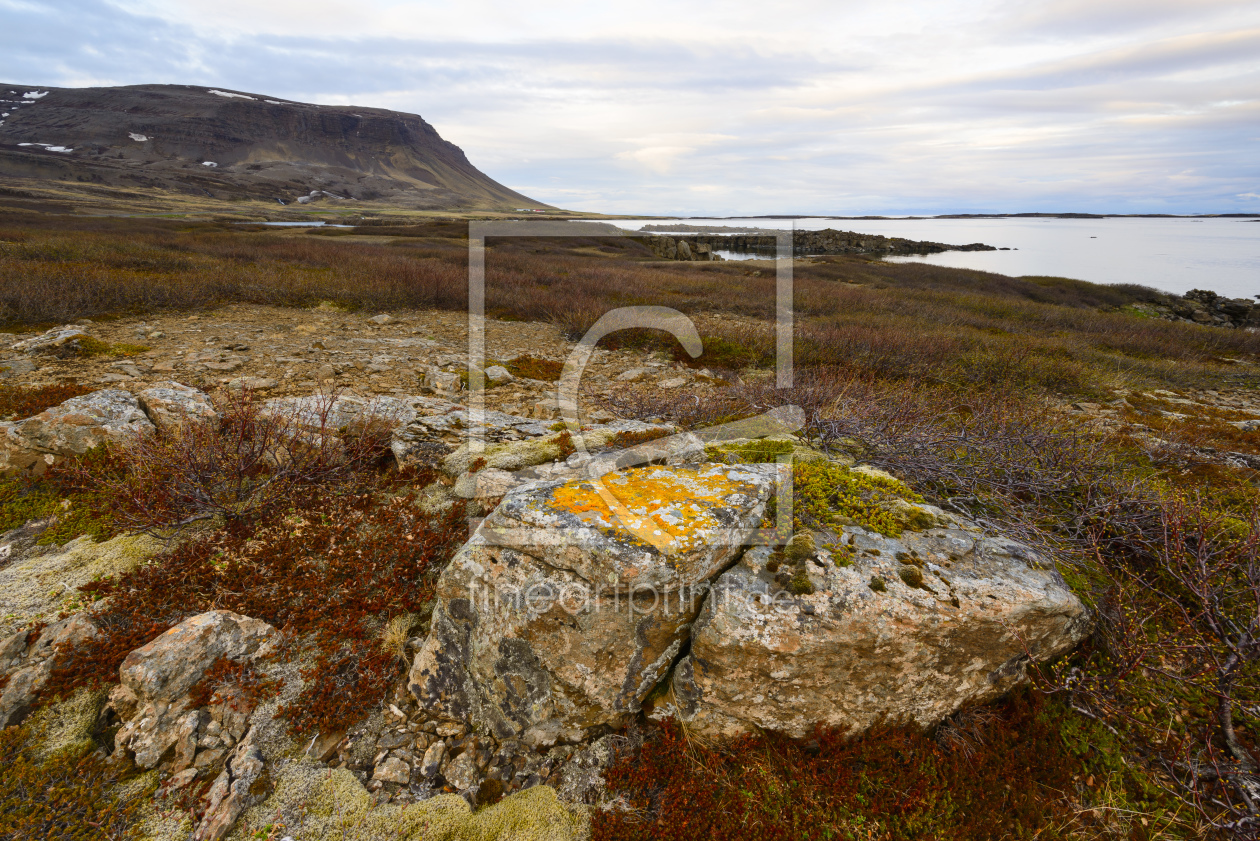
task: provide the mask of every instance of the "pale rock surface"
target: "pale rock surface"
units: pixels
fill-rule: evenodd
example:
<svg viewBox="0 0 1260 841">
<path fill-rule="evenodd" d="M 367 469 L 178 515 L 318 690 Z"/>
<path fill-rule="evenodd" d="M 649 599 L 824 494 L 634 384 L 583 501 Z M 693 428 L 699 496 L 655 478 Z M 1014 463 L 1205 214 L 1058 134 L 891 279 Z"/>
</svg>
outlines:
<svg viewBox="0 0 1260 841">
<path fill-rule="evenodd" d="M 766 567 L 771 552 L 763 546 L 749 550 L 737 565 L 719 577 L 694 626 L 691 653 L 679 663 L 672 680 L 678 715 L 694 733 L 723 739 L 761 728 L 804 738 L 816 723 L 861 733 L 881 718 L 930 726 L 966 705 L 988 701 L 1008 691 L 1021 680 L 1030 657 L 1039 661 L 1067 652 L 1082 640 L 1089 630 L 1088 612 L 1049 563 L 1023 544 L 1002 537 L 989 537 L 966 522 L 954 521 L 952 527 L 905 533 L 893 539 L 856 527 L 845 527 L 839 542 L 851 546 L 852 565 L 839 567 L 827 550 L 806 565 L 814 594 L 789 595 Z M 955 519 L 929 506 L 920 506 L 937 519 Z M 872 578 L 884 581 L 884 593 L 871 589 Z"/>
<path fill-rule="evenodd" d="M 47 331 L 37 336 L 20 341 L 11 345 L 12 350 L 28 353 L 49 352 L 80 339 L 86 338 L 88 334 L 84 328 L 76 325 L 64 325 Z"/>
<path fill-rule="evenodd" d="M 200 390 L 172 381 L 158 382 L 139 393 L 137 399 L 140 406 L 156 426 L 160 428 L 176 427 L 188 420 L 197 421 L 217 419 L 218 414 L 208 396 Z"/>
<path fill-rule="evenodd" d="M 484 373 L 487 381 L 494 386 L 502 385 L 513 382 L 515 378 L 505 367 L 498 365 L 494 365 L 485 369 Z"/>
<path fill-rule="evenodd" d="M 412 666 L 409 686 L 421 705 L 449 720 L 471 722 L 478 731 L 536 746 L 579 739 L 599 726 L 623 724 L 667 671 L 684 644 L 710 578 L 731 560 L 761 519 L 778 473 L 775 465 L 650 467 L 606 477 L 618 517 L 590 481 L 536 482 L 506 496 L 440 576 L 430 633 Z"/>
<path fill-rule="evenodd" d="M 122 389 L 105 389 L 70 399 L 33 417 L 9 423 L 0 423 L 0 475 L 24 472 L 39 475 L 59 460 L 74 455 L 81 455 L 90 449 L 109 440 L 125 440 L 131 436 L 154 432 L 154 426 L 135 397 Z"/>
<path fill-rule="evenodd" d="M 279 634 L 270 624 L 221 609 L 193 616 L 126 656 L 120 668 L 121 684 L 110 693 L 110 705 L 124 724 L 115 737 L 116 750 L 133 754 L 137 766 L 151 769 L 164 759 L 167 750 L 176 749 L 176 772 L 193 763 L 197 732 L 217 718 L 236 740 L 244 734 L 244 720 L 228 709 L 209 711 L 203 716 L 193 708 L 189 693 L 220 656 L 239 663 L 258 656 Z"/>
<path fill-rule="evenodd" d="M 259 782 L 265 771 L 265 764 L 262 752 L 247 738 L 234 749 L 219 776 L 212 785 L 207 795 L 208 808 L 192 837 L 192 841 L 219 841 L 227 835 L 244 809 L 264 801 L 267 791 L 256 791 L 255 783 Z"/>
</svg>

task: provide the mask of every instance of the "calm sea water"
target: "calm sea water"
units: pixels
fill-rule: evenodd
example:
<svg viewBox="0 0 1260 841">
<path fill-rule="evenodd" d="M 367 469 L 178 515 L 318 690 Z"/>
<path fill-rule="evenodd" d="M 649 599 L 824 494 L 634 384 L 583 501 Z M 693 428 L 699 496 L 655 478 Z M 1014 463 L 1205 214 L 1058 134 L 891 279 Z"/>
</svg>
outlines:
<svg viewBox="0 0 1260 841">
<path fill-rule="evenodd" d="M 869 221 L 812 218 L 791 220 L 731 219 L 689 219 L 682 223 L 709 226 L 821 229 L 827 228 L 956 244 L 981 243 L 1018 250 L 989 252 L 949 252 L 919 257 L 887 258 L 896 262 L 917 261 L 939 265 L 984 270 L 1012 276 L 1060 276 L 1106 284 L 1135 283 L 1179 294 L 1199 287 L 1230 297 L 1260 296 L 1260 221 L 1233 219 L 1148 219 L 1126 218 L 1082 219 L 1027 218 L 1015 219 L 896 219 Z M 617 222 L 618 226 L 636 230 L 653 222 Z"/>
</svg>

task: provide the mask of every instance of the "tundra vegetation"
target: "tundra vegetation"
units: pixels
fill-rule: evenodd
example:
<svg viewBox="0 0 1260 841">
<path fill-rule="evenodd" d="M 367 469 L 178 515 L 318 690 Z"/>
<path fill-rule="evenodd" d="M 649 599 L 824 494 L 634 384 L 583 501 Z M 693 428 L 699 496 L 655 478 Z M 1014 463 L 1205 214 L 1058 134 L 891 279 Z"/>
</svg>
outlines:
<svg viewBox="0 0 1260 841">
<path fill-rule="evenodd" d="M 900 527 L 878 503 L 891 490 L 917 496 L 1047 550 L 1097 620 L 1081 649 L 1033 673 L 1032 686 L 992 705 L 962 711 L 930 733 L 891 720 L 856 738 L 823 729 L 801 742 L 767 734 L 718 745 L 691 738 L 682 724 L 647 725 L 643 742 L 619 756 L 606 777 L 626 808 L 594 814 L 595 838 L 1056 838 L 1257 837 L 1260 828 L 1260 542 L 1257 538 L 1259 431 L 1239 422 L 1253 416 L 1224 406 L 1185 414 L 1184 390 L 1255 394 L 1260 382 L 1260 333 L 1149 319 L 1134 307 L 1160 298 L 1153 290 L 836 257 L 803 262 L 795 269 L 795 381 L 789 390 L 772 387 L 774 270 L 739 263 L 661 264 L 635 239 L 493 240 L 487 250 L 487 312 L 501 320 L 552 321 L 576 339 L 610 307 L 663 304 L 704 319 L 705 353 L 694 361 L 666 334 L 634 330 L 603 341 L 653 349 L 708 371 L 719 386 L 693 394 L 631 386 L 605 399 L 605 408 L 625 418 L 662 418 L 691 429 L 793 403 L 806 410 L 805 439 L 819 452 L 872 464 L 896 478 L 861 477 L 822 461 L 795 468 L 800 525 L 822 528 L 848 517 L 889 535 Z M 126 654 L 194 613 L 225 608 L 301 634 L 307 686 L 284 710 L 298 733 L 342 728 L 381 703 L 406 671 L 405 640 L 428 622 L 436 576 L 468 534 L 462 509 L 428 514 L 415 495 L 434 476 L 392 466 L 380 435 L 369 427 L 304 438 L 239 395 L 221 398 L 219 419 L 163 430 L 149 439 L 107 447 L 33 477 L 0 480 L 0 528 L 53 517 L 46 542 L 143 530 L 172 537 L 168 551 L 128 572 L 83 586 L 78 603 L 91 605 L 102 634 L 60 654 L 42 702 L 111 684 Z M 74 321 L 246 303 L 359 310 L 464 309 L 467 300 L 465 227 L 455 221 L 293 233 L 211 221 L 91 219 L 12 214 L 0 218 L 0 322 L 14 334 Z M 136 797 L 96 755 L 90 738 L 45 756 L 34 748 L 37 724 L 23 724 L 0 736 L 0 838 L 126 838 Z M 24 418 L 88 389 L 67 383 L 46 389 L 0 386 L 0 416 Z M 268 691 L 260 677 L 224 663 L 201 691 Z M 735 461 L 773 461 L 772 441 L 711 453 Z M 513 374 L 554 381 L 558 361 L 524 358 Z M 1113 424 L 1070 406 L 1115 404 Z"/>
</svg>

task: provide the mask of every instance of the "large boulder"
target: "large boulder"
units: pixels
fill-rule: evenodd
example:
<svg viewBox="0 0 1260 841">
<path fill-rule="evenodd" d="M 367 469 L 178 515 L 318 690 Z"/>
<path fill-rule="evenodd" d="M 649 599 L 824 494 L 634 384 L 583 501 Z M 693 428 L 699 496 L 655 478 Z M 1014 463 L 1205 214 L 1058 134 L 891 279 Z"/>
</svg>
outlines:
<svg viewBox="0 0 1260 841">
<path fill-rule="evenodd" d="M 137 766 L 152 769 L 174 752 L 172 771 L 180 771 L 192 766 L 198 747 L 218 751 L 217 758 L 244 736 L 249 710 L 226 699 L 214 709 L 199 710 L 189 695 L 219 658 L 241 663 L 261 655 L 277 638 L 278 631 L 266 622 L 218 609 L 192 617 L 127 655 L 120 667 L 121 684 L 111 692 L 109 706 L 123 723 L 115 736 L 115 746 L 120 755 L 132 755 Z"/>
<path fill-rule="evenodd" d="M 891 538 L 857 527 L 847 527 L 831 546 L 802 561 L 800 587 L 785 581 L 790 562 L 762 547 L 749 550 L 737 565 L 718 578 L 693 629 L 690 654 L 679 663 L 672 681 L 677 713 L 692 732 L 721 739 L 761 729 L 803 737 L 818 723 L 859 733 L 881 719 L 932 725 L 965 705 L 993 699 L 1021 681 L 1028 661 L 1054 657 L 1074 647 L 1089 630 L 1087 611 L 1047 560 L 1017 541 L 985 535 L 980 529 L 927 506 L 921 506 L 940 526 Z"/>
<path fill-rule="evenodd" d="M 580 739 L 605 726 L 618 726 L 636 712 L 682 650 L 710 579 L 732 561 L 760 522 L 776 483 L 777 465 L 649 467 L 608 475 L 601 487 L 588 480 L 538 482 L 508 494 L 440 576 L 430 633 L 413 664 L 408 685 L 422 706 L 447 719 L 470 722 L 478 730 L 499 739 L 516 738 L 535 746 Z"/>
<path fill-rule="evenodd" d="M 134 396 L 121 389 L 105 389 L 74 398 L 30 418 L 8 423 L 0 423 L 0 475 L 22 472 L 40 475 L 51 465 L 64 458 L 85 453 L 92 448 L 109 440 L 117 440 L 154 431 L 154 426 Z"/>
</svg>

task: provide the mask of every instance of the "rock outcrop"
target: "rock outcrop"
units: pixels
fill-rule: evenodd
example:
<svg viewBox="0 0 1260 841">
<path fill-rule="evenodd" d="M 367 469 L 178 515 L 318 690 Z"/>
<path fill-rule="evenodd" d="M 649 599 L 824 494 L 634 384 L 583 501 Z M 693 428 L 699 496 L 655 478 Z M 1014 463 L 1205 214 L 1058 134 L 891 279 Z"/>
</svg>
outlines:
<svg viewBox="0 0 1260 841">
<path fill-rule="evenodd" d="M 151 433 L 155 428 L 135 397 L 122 389 L 105 389 L 68 400 L 35 416 L 14 422 L 0 423 L 0 475 L 22 472 L 38 476 L 60 459 L 84 453 L 107 440 L 121 440 L 133 435 Z"/>
<path fill-rule="evenodd" d="M 902 238 L 825 229 L 820 231 L 795 231 L 793 235 L 793 256 L 836 254 L 925 254 L 949 251 L 994 251 L 996 247 L 980 243 L 952 245 L 928 241 L 914 241 Z M 719 235 L 697 232 L 684 238 L 654 233 L 647 242 L 652 252 L 663 259 L 680 260 L 722 260 L 715 252 L 721 250 L 764 255 L 772 259 L 777 253 L 777 239 L 773 233 L 744 233 L 729 235 Z"/>
<path fill-rule="evenodd" d="M 925 510 L 926 523 L 950 521 L 948 527 L 933 527 L 891 538 L 857 527 L 846 527 L 829 550 L 818 551 L 804 563 L 812 592 L 793 595 L 776 578 L 778 559 L 767 547 L 754 548 L 717 580 L 693 629 L 691 651 L 678 665 L 672 683 L 678 714 L 693 732 L 713 737 L 729 737 L 762 729 L 804 738 L 816 724 L 861 732 L 883 718 L 931 726 L 965 705 L 988 701 L 1006 692 L 1022 679 L 1028 661 L 1051 658 L 1073 648 L 1088 631 L 1087 611 L 1047 561 L 1016 541 L 992 536 L 927 506 L 913 506 Z"/>
<path fill-rule="evenodd" d="M 190 618 L 128 655 L 119 668 L 121 684 L 110 693 L 109 707 L 123 724 L 114 737 L 117 756 L 130 755 L 138 766 L 149 769 L 170 758 L 172 772 L 217 763 L 245 734 L 250 708 L 243 699 L 225 698 L 205 709 L 196 708 L 190 693 L 211 667 L 222 658 L 238 663 L 257 657 L 277 636 L 277 631 L 267 623 L 227 611 L 212 611 Z"/>
<path fill-rule="evenodd" d="M 56 656 L 59 648 L 75 646 L 97 636 L 98 630 L 90 620 L 79 614 L 45 627 L 38 633 L 18 632 L 0 641 L 0 677 L 7 678 L 0 686 L 0 729 L 20 723 L 32 709 L 40 690 L 46 683 L 56 662 Z"/>
<path fill-rule="evenodd" d="M 608 477 L 605 494 L 589 481 L 545 482 L 508 494 L 441 575 L 430 634 L 411 667 L 410 688 L 421 704 L 451 720 L 469 722 L 480 732 L 537 746 L 580 740 L 602 727 L 622 725 L 666 673 L 684 645 L 710 579 L 732 560 L 761 520 L 774 485 L 776 465 L 647 467 Z"/>
<path fill-rule="evenodd" d="M 138 404 L 157 428 L 171 428 L 190 421 L 212 420 L 218 417 L 218 413 L 208 396 L 204 392 L 177 382 L 169 381 L 157 383 L 137 394 Z"/>
<path fill-rule="evenodd" d="M 1260 329 L 1260 303 L 1246 298 L 1230 299 L 1211 291 L 1195 289 L 1188 292 L 1183 296 L 1164 296 L 1161 300 L 1133 305 L 1135 309 L 1148 315 L 1171 320 L 1220 327 Z"/>
</svg>

